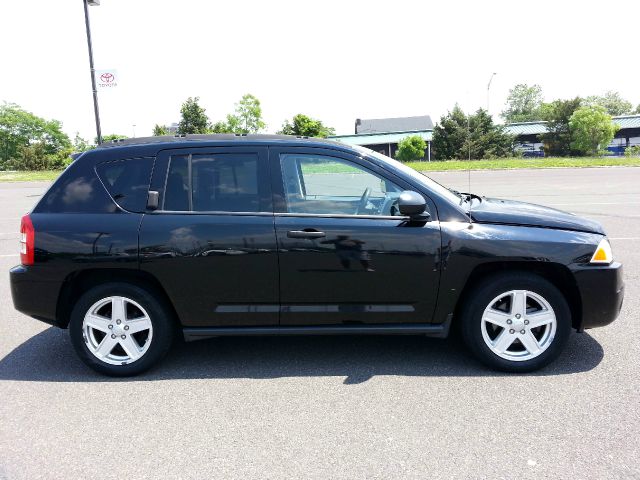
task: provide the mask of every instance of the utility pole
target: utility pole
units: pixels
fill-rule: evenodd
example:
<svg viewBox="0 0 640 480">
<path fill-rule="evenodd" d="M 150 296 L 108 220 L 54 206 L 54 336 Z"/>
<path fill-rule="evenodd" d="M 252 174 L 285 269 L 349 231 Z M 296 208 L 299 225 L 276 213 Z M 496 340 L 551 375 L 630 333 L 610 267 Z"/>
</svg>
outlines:
<svg viewBox="0 0 640 480">
<path fill-rule="evenodd" d="M 497 73 L 495 71 L 491 76 L 488 83 L 487 88 L 487 111 L 489 114 L 490 115 L 489 111 L 490 107 L 490 89 L 492 81 L 495 75 L 497 75 Z"/>
<path fill-rule="evenodd" d="M 86 32 L 89 57 L 90 71 L 92 87 L 95 119 L 96 127 L 96 136 L 98 145 L 102 144 L 102 138 L 99 113 L 98 100 L 94 66 L 91 34 L 88 9 L 88 5 L 95 6 L 100 6 L 100 0 L 83 0 Z"/>
</svg>

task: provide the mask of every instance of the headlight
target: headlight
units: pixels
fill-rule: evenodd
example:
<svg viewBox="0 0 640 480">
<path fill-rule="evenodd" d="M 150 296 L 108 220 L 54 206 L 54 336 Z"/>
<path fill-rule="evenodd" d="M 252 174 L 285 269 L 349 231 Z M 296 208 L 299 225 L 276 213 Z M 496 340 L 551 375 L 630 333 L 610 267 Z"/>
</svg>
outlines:
<svg viewBox="0 0 640 480">
<path fill-rule="evenodd" d="M 598 245 L 590 261 L 591 264 L 608 264 L 612 263 L 613 259 L 611 247 L 609 241 L 604 237 Z"/>
</svg>

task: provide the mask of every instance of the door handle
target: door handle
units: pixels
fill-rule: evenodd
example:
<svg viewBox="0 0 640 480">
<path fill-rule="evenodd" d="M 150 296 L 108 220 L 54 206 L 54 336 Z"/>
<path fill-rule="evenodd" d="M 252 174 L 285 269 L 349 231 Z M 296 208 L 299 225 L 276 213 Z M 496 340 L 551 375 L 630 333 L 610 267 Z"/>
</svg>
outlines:
<svg viewBox="0 0 640 480">
<path fill-rule="evenodd" d="M 314 230 L 309 229 L 307 230 L 295 230 L 287 232 L 287 238 L 302 238 L 311 239 L 322 238 L 326 236 L 325 232 Z"/>
</svg>

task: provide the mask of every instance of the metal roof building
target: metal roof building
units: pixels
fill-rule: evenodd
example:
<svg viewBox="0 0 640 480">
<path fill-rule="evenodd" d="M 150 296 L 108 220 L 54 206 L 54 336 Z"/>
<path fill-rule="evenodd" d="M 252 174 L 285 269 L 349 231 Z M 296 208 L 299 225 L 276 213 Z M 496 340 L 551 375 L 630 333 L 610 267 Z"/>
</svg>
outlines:
<svg viewBox="0 0 640 480">
<path fill-rule="evenodd" d="M 433 123 L 430 116 L 424 114 L 423 116 L 403 117 L 376 119 L 355 119 L 355 135 L 339 135 L 327 137 L 347 144 L 365 146 L 391 157 L 395 156 L 398 144 L 404 138 L 417 135 L 423 138 L 428 144 L 424 157 L 430 159 L 430 146 L 433 130 Z"/>
<path fill-rule="evenodd" d="M 433 123 L 429 115 L 422 116 L 403 117 L 376 119 L 356 119 L 355 126 L 355 134 L 362 134 L 396 132 L 433 130 Z"/>
<path fill-rule="evenodd" d="M 423 138 L 428 143 L 424 158 L 431 159 L 431 143 L 433 136 L 433 123 L 429 115 L 424 116 L 404 117 L 381 119 L 357 119 L 355 123 L 355 134 L 349 135 L 336 135 L 327 137 L 347 144 L 365 146 L 393 158 L 397 150 L 398 142 L 407 137 L 417 135 Z M 613 122 L 620 127 L 609 149 L 612 153 L 622 154 L 625 148 L 634 145 L 640 145 L 640 115 L 613 116 Z M 506 131 L 515 136 L 519 143 L 530 147 L 532 151 L 541 150 L 542 146 L 539 135 L 547 132 L 546 122 L 542 121 L 515 123 L 504 125 Z"/>
<path fill-rule="evenodd" d="M 627 129 L 640 129 L 640 114 L 635 115 L 629 115 L 617 116 L 613 117 L 613 122 L 620 126 L 620 130 Z"/>
<path fill-rule="evenodd" d="M 516 136 L 529 135 L 536 135 L 544 133 L 547 131 L 545 124 L 547 122 L 524 122 L 520 123 L 514 123 L 505 125 L 505 130 L 509 133 Z"/>
<path fill-rule="evenodd" d="M 612 117 L 613 123 L 618 125 L 619 129 L 616 133 L 612 142 L 607 148 L 611 154 L 622 155 L 625 149 L 631 146 L 640 145 L 640 115 L 623 115 Z M 526 146 L 530 152 L 538 151 L 542 151 L 542 143 L 538 135 L 547 133 L 546 122 L 542 121 L 530 122 L 514 123 L 505 125 L 505 130 L 516 137 L 517 141 L 522 145 Z"/>
<path fill-rule="evenodd" d="M 505 128 L 507 132 L 517 136 L 532 135 L 539 135 L 547 132 L 546 126 L 546 122 L 542 121 L 531 122 L 513 123 L 505 125 Z M 625 131 L 631 129 L 640 129 L 640 115 L 625 115 L 621 116 L 616 116 L 612 117 L 612 121 L 620 127 L 618 134 L 622 133 L 624 137 Z"/>
</svg>

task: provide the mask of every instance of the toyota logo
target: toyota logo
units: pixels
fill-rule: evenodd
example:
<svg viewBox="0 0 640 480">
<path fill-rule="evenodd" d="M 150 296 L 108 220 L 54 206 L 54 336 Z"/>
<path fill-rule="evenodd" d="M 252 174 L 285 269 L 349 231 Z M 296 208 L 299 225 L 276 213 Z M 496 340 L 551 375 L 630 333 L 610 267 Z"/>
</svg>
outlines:
<svg viewBox="0 0 640 480">
<path fill-rule="evenodd" d="M 114 75 L 111 73 L 107 72 L 100 75 L 100 80 L 104 83 L 112 83 L 115 79 Z"/>
</svg>

